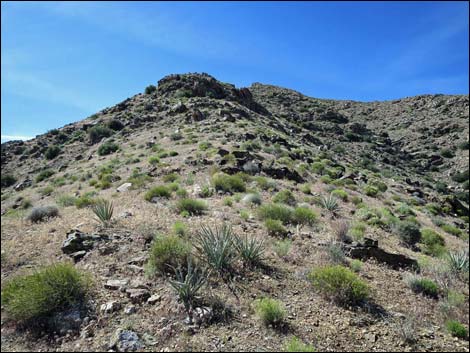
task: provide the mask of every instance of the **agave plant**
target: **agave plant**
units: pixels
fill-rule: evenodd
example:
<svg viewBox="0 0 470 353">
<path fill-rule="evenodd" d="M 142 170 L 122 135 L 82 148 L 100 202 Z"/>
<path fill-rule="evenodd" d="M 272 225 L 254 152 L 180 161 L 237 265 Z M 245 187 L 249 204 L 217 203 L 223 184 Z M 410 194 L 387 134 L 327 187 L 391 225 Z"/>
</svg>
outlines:
<svg viewBox="0 0 470 353">
<path fill-rule="evenodd" d="M 455 273 L 468 273 L 469 271 L 469 254 L 468 250 L 463 250 L 461 251 L 453 252 L 449 252 L 447 257 L 447 261 L 451 270 Z"/>
<path fill-rule="evenodd" d="M 254 237 L 249 237 L 246 233 L 243 237 L 237 236 L 235 238 L 235 247 L 237 248 L 238 252 L 245 263 L 250 266 L 255 266 L 259 265 L 263 262 L 264 256 L 265 246 L 264 241 L 258 239 Z"/>
<path fill-rule="evenodd" d="M 92 206 L 92 210 L 101 222 L 105 225 L 109 224 L 110 221 L 112 217 L 114 208 L 112 202 L 102 199 L 100 200 L 99 200 Z"/>
<path fill-rule="evenodd" d="M 327 210 L 333 213 L 336 213 L 339 209 L 338 199 L 332 195 L 327 195 L 329 196 L 323 197 L 320 200 L 320 205 Z"/>
<path fill-rule="evenodd" d="M 231 267 L 237 256 L 237 253 L 235 245 L 235 237 L 231 227 L 225 224 L 220 228 L 216 226 L 214 230 L 211 228 L 203 225 L 196 235 L 196 240 L 195 247 L 198 252 L 207 262 L 210 266 L 220 273 L 226 273 Z"/>
<path fill-rule="evenodd" d="M 206 283 L 208 276 L 207 271 L 202 269 L 193 263 L 192 259 L 188 259 L 187 263 L 187 267 L 175 269 L 175 279 L 170 279 L 170 284 L 177 293 L 179 298 L 183 303 L 188 314 L 192 311 L 193 305 L 199 291 Z"/>
</svg>

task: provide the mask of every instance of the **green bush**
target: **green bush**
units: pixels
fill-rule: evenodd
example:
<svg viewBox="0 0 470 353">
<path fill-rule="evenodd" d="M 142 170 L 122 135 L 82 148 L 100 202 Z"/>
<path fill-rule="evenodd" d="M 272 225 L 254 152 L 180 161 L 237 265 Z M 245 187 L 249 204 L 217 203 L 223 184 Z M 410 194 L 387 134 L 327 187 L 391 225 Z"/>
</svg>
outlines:
<svg viewBox="0 0 470 353">
<path fill-rule="evenodd" d="M 117 151 L 118 149 L 119 151 L 119 147 L 116 143 L 108 141 L 100 145 L 97 152 L 99 153 L 97 154 L 101 156 L 105 155 L 108 155 Z"/>
<path fill-rule="evenodd" d="M 410 275 L 405 279 L 408 285 L 412 290 L 412 291 L 416 293 L 420 293 L 426 296 L 437 298 L 439 293 L 439 288 L 437 284 L 433 281 L 429 279 L 425 278 L 421 278 L 414 275 Z"/>
<path fill-rule="evenodd" d="M 439 256 L 445 253 L 445 241 L 443 237 L 431 229 L 421 229 L 421 242 L 423 245 L 423 250 L 426 254 L 434 256 Z"/>
<path fill-rule="evenodd" d="M 157 273 L 164 274 L 169 272 L 172 273 L 179 267 L 186 263 L 190 254 L 190 245 L 186 242 L 176 235 L 172 235 L 168 236 L 156 236 L 153 241 L 150 250 L 148 264 L 148 271 L 151 276 Z"/>
<path fill-rule="evenodd" d="M 15 184 L 17 180 L 13 175 L 9 174 L 3 174 L 2 172 L 1 177 L 1 186 L 2 188 L 11 186 Z"/>
<path fill-rule="evenodd" d="M 58 204 L 63 207 L 67 207 L 75 205 L 76 199 L 78 199 L 74 196 L 70 195 L 62 195 L 57 198 L 57 204 Z"/>
<path fill-rule="evenodd" d="M 293 337 L 292 339 L 287 342 L 285 346 L 284 351 L 289 352 L 315 352 L 315 348 L 312 345 L 304 343 L 299 339 L 297 337 Z"/>
<path fill-rule="evenodd" d="M 273 202 L 279 203 L 283 203 L 291 206 L 295 206 L 297 202 L 295 197 L 291 191 L 286 189 L 277 193 L 273 198 Z"/>
<path fill-rule="evenodd" d="M 455 173 L 457 174 L 452 175 L 452 180 L 456 181 L 454 182 L 462 183 L 469 180 L 469 170 L 464 170 L 466 171 Z"/>
<path fill-rule="evenodd" d="M 277 220 L 270 219 L 266 219 L 265 221 L 265 225 L 269 235 L 274 236 L 278 236 L 283 237 L 287 236 L 288 232 L 288 230 L 283 226 L 281 221 Z"/>
<path fill-rule="evenodd" d="M 255 180 L 258 186 L 259 187 L 263 190 L 276 190 L 277 186 L 275 181 L 262 176 L 259 176 L 255 178 Z"/>
<path fill-rule="evenodd" d="M 374 187 L 377 188 L 380 192 L 384 192 L 388 189 L 387 185 L 383 182 L 379 180 L 370 180 L 368 183 L 369 185 Z"/>
<path fill-rule="evenodd" d="M 255 312 L 265 325 L 271 325 L 276 326 L 280 324 L 284 319 L 286 315 L 286 312 L 282 305 L 278 300 L 267 298 L 263 298 L 255 301 L 254 304 Z"/>
<path fill-rule="evenodd" d="M 441 227 L 444 231 L 452 235 L 459 237 L 461 237 L 463 234 L 462 230 L 454 226 L 447 224 L 443 224 Z"/>
<path fill-rule="evenodd" d="M 449 333 L 454 337 L 456 337 L 462 339 L 466 339 L 468 336 L 468 331 L 464 325 L 455 320 L 450 320 L 446 322 L 446 327 Z"/>
<path fill-rule="evenodd" d="M 343 266 L 339 265 L 334 265 L 312 270 L 308 277 L 314 287 L 327 297 L 332 299 L 340 305 L 358 304 L 367 299 L 369 295 L 369 287 L 359 277 L 350 270 Z"/>
<path fill-rule="evenodd" d="M 187 235 L 188 233 L 188 229 L 185 223 L 184 223 L 180 221 L 176 221 L 173 226 L 173 233 L 179 236 L 183 237 Z"/>
<path fill-rule="evenodd" d="M 87 195 L 84 195 L 77 198 L 76 198 L 75 202 L 75 206 L 79 209 L 91 206 L 96 202 L 91 196 Z"/>
<path fill-rule="evenodd" d="M 124 124 L 119 120 L 117 119 L 112 119 L 106 123 L 107 127 L 108 127 L 113 130 L 118 131 L 122 130 L 124 128 Z"/>
<path fill-rule="evenodd" d="M 294 209 L 293 216 L 293 223 L 303 225 L 312 225 L 316 223 L 318 216 L 314 211 L 306 207 L 297 207 Z"/>
<path fill-rule="evenodd" d="M 421 234 L 419 226 L 415 223 L 410 221 L 400 221 L 395 224 L 395 229 L 398 235 L 403 243 L 409 246 L 413 246 L 414 245 L 421 240 Z"/>
<path fill-rule="evenodd" d="M 164 185 L 160 185 L 160 186 L 153 187 L 153 188 L 147 191 L 144 197 L 146 201 L 152 201 L 152 199 L 156 197 L 163 198 L 170 198 L 172 193 L 168 186 Z"/>
<path fill-rule="evenodd" d="M 85 274 L 76 269 L 71 264 L 59 263 L 44 268 L 30 275 L 19 275 L 9 280 L 3 285 L 3 289 L 1 293 L 1 303 L 9 318 L 19 322 L 28 322 L 36 324 L 54 314 L 66 310 L 75 305 L 84 303 L 90 287 L 90 280 Z"/>
<path fill-rule="evenodd" d="M 274 220 L 278 220 L 285 224 L 293 223 L 294 217 L 294 212 L 292 208 L 281 204 L 272 203 L 270 204 L 266 204 L 259 207 L 258 211 L 259 217 L 263 220 L 269 219 Z"/>
<path fill-rule="evenodd" d="M 229 193 L 241 192 L 245 192 L 246 188 L 245 183 L 241 176 L 237 175 L 229 175 L 221 173 L 219 174 L 215 174 L 212 179 L 212 183 L 217 191 L 221 191 Z"/>
<path fill-rule="evenodd" d="M 348 200 L 348 196 L 347 192 L 342 189 L 336 189 L 331 192 L 332 195 L 342 200 L 342 201 L 346 201 Z"/>
<path fill-rule="evenodd" d="M 455 155 L 453 151 L 449 149 L 443 149 L 441 152 L 441 156 L 445 158 L 453 158 Z"/>
<path fill-rule="evenodd" d="M 61 150 L 58 146 L 49 146 L 45 152 L 45 155 L 46 159 L 51 160 L 55 158 L 60 154 Z"/>
<path fill-rule="evenodd" d="M 351 270 L 357 273 L 361 271 L 363 263 L 359 260 L 355 259 L 351 261 L 349 265 L 350 265 Z"/>
<path fill-rule="evenodd" d="M 96 125 L 88 129 L 88 137 L 91 143 L 94 144 L 98 142 L 103 138 L 105 137 L 109 137 L 113 134 L 113 130 L 105 126 L 101 125 Z"/>
<path fill-rule="evenodd" d="M 145 94 L 150 94 L 156 91 L 157 89 L 158 88 L 154 85 L 148 85 L 145 89 Z"/>
<path fill-rule="evenodd" d="M 371 185 L 366 185 L 363 190 L 366 195 L 372 197 L 376 197 L 378 195 L 379 191 L 380 190 L 376 187 Z"/>
<path fill-rule="evenodd" d="M 48 178 L 54 174 L 54 171 L 53 171 L 49 169 L 44 169 L 46 170 L 41 171 L 37 176 L 35 180 L 38 183 Z"/>
<path fill-rule="evenodd" d="M 277 256 L 281 257 L 282 258 L 288 255 L 289 252 L 291 248 L 292 242 L 290 239 L 286 238 L 275 242 L 273 249 Z"/>
<path fill-rule="evenodd" d="M 188 198 L 184 198 L 179 200 L 178 201 L 176 207 L 177 209 L 180 213 L 185 212 L 190 215 L 200 215 L 204 213 L 207 209 L 207 204 L 202 201 Z"/>
<path fill-rule="evenodd" d="M 356 241 L 362 239 L 364 236 L 366 228 L 367 227 L 365 223 L 361 222 L 355 222 L 351 227 L 348 233 L 348 234 L 352 236 Z"/>
<path fill-rule="evenodd" d="M 158 165 L 156 164 L 160 163 L 160 158 L 156 156 L 151 156 L 148 161 L 150 165 L 151 164 L 153 166 Z"/>
<path fill-rule="evenodd" d="M 28 220 L 34 223 L 41 222 L 47 220 L 47 219 L 56 217 L 59 215 L 59 211 L 57 207 L 53 206 L 40 206 L 38 207 L 34 207 L 31 211 L 27 218 L 27 220 Z"/>
<path fill-rule="evenodd" d="M 250 193 L 248 194 L 247 194 L 243 197 L 242 202 L 249 205 L 257 205 L 257 206 L 261 205 L 262 201 L 261 196 L 257 193 Z"/>
<path fill-rule="evenodd" d="M 178 174 L 174 173 L 170 173 L 164 176 L 163 176 L 162 180 L 166 183 L 172 183 L 177 181 L 179 177 Z"/>
</svg>

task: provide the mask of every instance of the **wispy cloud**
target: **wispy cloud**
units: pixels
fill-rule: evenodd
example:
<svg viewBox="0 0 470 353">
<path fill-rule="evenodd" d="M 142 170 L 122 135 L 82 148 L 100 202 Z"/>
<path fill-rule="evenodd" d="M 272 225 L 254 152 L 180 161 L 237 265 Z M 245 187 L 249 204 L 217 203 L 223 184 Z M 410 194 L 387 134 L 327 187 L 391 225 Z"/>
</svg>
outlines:
<svg viewBox="0 0 470 353">
<path fill-rule="evenodd" d="M 4 142 L 16 140 L 24 140 L 22 141 L 28 140 L 33 138 L 35 137 L 28 136 L 24 136 L 6 135 L 1 135 L 1 139 L 2 143 Z"/>
</svg>

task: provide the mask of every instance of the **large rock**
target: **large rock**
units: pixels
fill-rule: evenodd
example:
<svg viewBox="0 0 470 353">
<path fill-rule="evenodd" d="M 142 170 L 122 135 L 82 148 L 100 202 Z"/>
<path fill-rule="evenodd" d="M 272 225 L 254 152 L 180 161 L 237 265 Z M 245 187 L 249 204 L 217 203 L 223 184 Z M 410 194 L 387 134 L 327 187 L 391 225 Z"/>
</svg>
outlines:
<svg viewBox="0 0 470 353">
<path fill-rule="evenodd" d="M 405 255 L 401 254 L 395 254 L 387 252 L 378 246 L 378 242 L 368 238 L 365 238 L 363 244 L 357 244 L 349 245 L 345 244 L 345 252 L 349 257 L 364 260 L 372 258 L 379 262 L 384 263 L 391 267 L 395 269 L 404 268 L 413 268 L 418 269 L 418 264 L 416 260 L 410 258 Z"/>
<path fill-rule="evenodd" d="M 102 240 L 107 238 L 101 235 L 97 235 L 93 234 L 93 235 L 86 234 L 77 229 L 73 229 L 67 233 L 67 238 L 63 243 L 61 248 L 64 254 L 71 254 L 76 253 L 80 251 L 88 251 L 93 248 L 95 242 Z"/>
<path fill-rule="evenodd" d="M 115 349 L 119 352 L 137 351 L 142 350 L 144 346 L 138 335 L 134 332 L 129 330 L 118 329 L 114 334 L 111 340 L 109 345 L 109 349 Z"/>
<path fill-rule="evenodd" d="M 267 174 L 269 176 L 275 179 L 286 179 L 295 181 L 299 183 L 304 183 L 305 181 L 303 177 L 296 171 L 288 168 L 284 166 L 285 167 L 276 167 L 271 166 L 267 167 L 262 167 L 263 172 Z"/>
</svg>

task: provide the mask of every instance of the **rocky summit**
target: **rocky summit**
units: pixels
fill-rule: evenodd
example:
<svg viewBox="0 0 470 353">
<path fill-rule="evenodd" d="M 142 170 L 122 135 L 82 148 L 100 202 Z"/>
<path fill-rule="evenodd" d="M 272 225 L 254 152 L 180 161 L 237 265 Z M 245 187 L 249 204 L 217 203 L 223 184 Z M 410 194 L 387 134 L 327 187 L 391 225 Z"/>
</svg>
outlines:
<svg viewBox="0 0 470 353">
<path fill-rule="evenodd" d="M 53 351 L 468 351 L 469 301 L 468 233 L 469 229 L 469 95 L 425 95 L 381 102 L 363 102 L 312 98 L 290 89 L 257 83 L 242 89 L 204 73 L 171 74 L 138 94 L 81 121 L 57 128 L 28 141 L 13 141 L 1 144 L 1 206 L 2 350 Z"/>
</svg>

